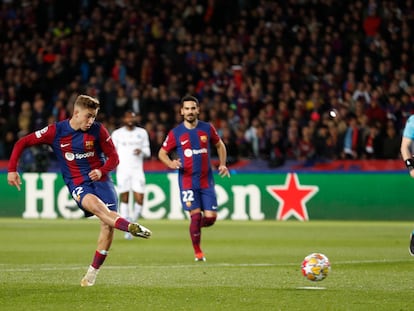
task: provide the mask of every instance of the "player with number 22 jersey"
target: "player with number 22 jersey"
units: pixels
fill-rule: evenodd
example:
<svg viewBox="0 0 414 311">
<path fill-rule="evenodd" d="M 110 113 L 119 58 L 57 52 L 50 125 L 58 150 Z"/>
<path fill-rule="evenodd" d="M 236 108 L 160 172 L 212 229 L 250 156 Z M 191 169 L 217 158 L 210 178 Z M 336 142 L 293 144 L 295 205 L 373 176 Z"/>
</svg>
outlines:
<svg viewBox="0 0 414 311">
<path fill-rule="evenodd" d="M 180 195 L 184 210 L 189 212 L 191 220 L 189 229 L 195 255 L 195 261 L 205 261 L 206 259 L 200 245 L 201 241 L 201 228 L 211 226 L 215 223 L 217 216 L 217 202 L 211 165 L 210 158 L 211 147 L 214 146 L 217 150 L 219 160 L 218 173 L 222 176 L 230 176 L 226 163 L 227 154 L 226 147 L 212 124 L 198 119 L 200 111 L 198 99 L 192 96 L 188 95 L 181 98 L 181 114 L 184 120 L 181 124 L 170 130 L 158 154 L 159 159 L 170 169 L 178 169 L 178 179 L 180 190 Z"/>
</svg>

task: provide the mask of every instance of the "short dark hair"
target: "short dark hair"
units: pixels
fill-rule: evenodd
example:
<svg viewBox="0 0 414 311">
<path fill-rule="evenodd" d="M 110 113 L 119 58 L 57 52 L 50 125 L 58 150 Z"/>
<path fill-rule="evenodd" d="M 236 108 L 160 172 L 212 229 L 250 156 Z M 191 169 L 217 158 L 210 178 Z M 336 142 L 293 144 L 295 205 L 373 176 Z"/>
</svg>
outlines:
<svg viewBox="0 0 414 311">
<path fill-rule="evenodd" d="M 134 116 L 138 115 L 132 110 L 130 109 L 126 110 L 124 113 L 124 117 L 130 114 L 132 114 Z"/>
<path fill-rule="evenodd" d="M 181 105 L 186 101 L 191 101 L 196 102 L 197 106 L 199 106 L 199 102 L 197 98 L 191 95 L 184 95 L 186 96 L 182 97 L 181 102 L 180 100 Z"/>
</svg>

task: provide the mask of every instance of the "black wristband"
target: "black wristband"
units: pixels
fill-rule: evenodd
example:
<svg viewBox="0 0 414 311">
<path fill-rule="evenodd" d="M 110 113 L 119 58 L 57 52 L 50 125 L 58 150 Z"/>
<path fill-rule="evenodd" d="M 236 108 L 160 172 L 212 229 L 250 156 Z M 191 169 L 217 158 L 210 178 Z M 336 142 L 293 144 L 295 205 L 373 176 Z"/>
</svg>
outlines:
<svg viewBox="0 0 414 311">
<path fill-rule="evenodd" d="M 405 160 L 405 164 L 409 171 L 410 171 L 414 169 L 414 159 L 412 158 L 407 159 Z"/>
</svg>

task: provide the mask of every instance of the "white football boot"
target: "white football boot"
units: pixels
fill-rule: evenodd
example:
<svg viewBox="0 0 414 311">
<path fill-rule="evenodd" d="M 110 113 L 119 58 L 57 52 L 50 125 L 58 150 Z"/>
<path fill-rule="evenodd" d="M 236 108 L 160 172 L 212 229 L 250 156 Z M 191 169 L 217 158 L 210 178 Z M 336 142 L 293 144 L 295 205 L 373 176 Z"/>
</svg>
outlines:
<svg viewBox="0 0 414 311">
<path fill-rule="evenodd" d="M 82 287 L 93 286 L 95 283 L 96 278 L 99 271 L 99 269 L 95 269 L 94 267 L 90 266 L 89 266 L 88 270 L 84 277 L 83 277 L 81 281 L 81 285 Z"/>
</svg>

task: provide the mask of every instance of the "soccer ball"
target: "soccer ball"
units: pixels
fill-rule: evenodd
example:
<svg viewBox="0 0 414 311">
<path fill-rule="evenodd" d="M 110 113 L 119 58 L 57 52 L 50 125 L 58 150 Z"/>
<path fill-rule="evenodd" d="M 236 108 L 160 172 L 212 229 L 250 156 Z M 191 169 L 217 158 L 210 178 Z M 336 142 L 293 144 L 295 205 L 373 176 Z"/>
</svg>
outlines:
<svg viewBox="0 0 414 311">
<path fill-rule="evenodd" d="M 330 261 L 324 254 L 320 253 L 312 253 L 304 258 L 301 268 L 302 273 L 305 278 L 311 281 L 321 281 L 325 279 L 329 273 L 331 269 Z"/>
</svg>

